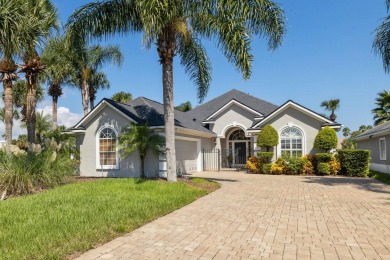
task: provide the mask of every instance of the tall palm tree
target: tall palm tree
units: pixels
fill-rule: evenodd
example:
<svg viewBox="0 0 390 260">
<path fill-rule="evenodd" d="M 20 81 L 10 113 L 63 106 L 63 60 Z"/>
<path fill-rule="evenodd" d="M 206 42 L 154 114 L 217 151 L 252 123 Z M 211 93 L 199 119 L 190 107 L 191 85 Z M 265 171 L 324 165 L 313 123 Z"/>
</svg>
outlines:
<svg viewBox="0 0 390 260">
<path fill-rule="evenodd" d="M 20 80 L 16 81 L 13 87 L 13 102 L 15 109 L 16 107 L 15 111 L 19 112 L 20 109 L 20 115 L 22 122 L 26 122 L 27 114 L 26 115 L 27 107 L 27 101 L 28 85 L 26 80 Z M 37 103 L 43 100 L 44 96 L 44 90 L 40 84 L 36 85 L 35 97 L 36 103 Z"/>
<path fill-rule="evenodd" d="M 52 31 L 59 28 L 59 23 L 57 15 L 57 10 L 50 0 L 28 0 L 25 5 L 26 11 L 29 15 L 28 20 L 38 21 L 32 30 L 35 36 L 33 40 L 23 41 L 23 60 L 24 64 L 20 65 L 20 72 L 25 73 L 28 88 L 26 112 L 27 136 L 29 143 L 35 143 L 35 125 L 36 115 L 35 111 L 36 103 L 35 96 L 36 98 L 36 88 L 38 77 L 38 75 L 44 71 L 45 67 L 37 51 L 37 44 L 51 35 Z"/>
<path fill-rule="evenodd" d="M 158 155 L 161 153 L 160 148 L 165 145 L 165 138 L 161 135 L 157 133 L 147 125 L 137 125 L 133 123 L 126 127 L 124 131 L 119 135 L 119 142 L 121 149 L 122 154 L 123 154 L 125 158 L 137 150 L 140 157 L 141 163 L 141 178 L 145 178 L 145 159 L 148 151 Z"/>
<path fill-rule="evenodd" d="M 89 89 L 89 98 L 90 108 L 91 110 L 95 107 L 96 94 L 99 89 L 109 89 L 110 85 L 106 75 L 104 72 L 100 72 L 95 70 L 91 70 L 91 72 L 90 77 L 88 81 Z"/>
<path fill-rule="evenodd" d="M 54 131 L 57 127 L 57 110 L 58 98 L 62 96 L 63 92 L 61 87 L 65 84 L 69 84 L 71 79 L 75 74 L 75 69 L 71 61 L 71 57 L 68 46 L 66 44 L 67 42 L 63 36 L 59 36 L 49 39 L 46 45 L 42 57 L 43 63 L 45 64 L 46 68 L 45 72 L 42 77 L 45 81 L 49 83 L 48 93 L 52 98 L 52 109 L 53 123 L 52 128 Z"/>
<path fill-rule="evenodd" d="M 373 119 L 375 120 L 374 123 L 375 126 L 379 125 L 385 122 L 390 121 L 390 91 L 384 90 L 383 91 L 378 93 L 379 98 L 378 96 L 375 100 L 377 101 L 375 103 L 377 107 L 372 110 L 372 112 L 374 115 Z"/>
<path fill-rule="evenodd" d="M 326 110 L 331 111 L 331 114 L 329 118 L 330 120 L 335 121 L 337 117 L 334 112 L 340 107 L 340 100 L 338 99 L 330 99 L 332 100 L 324 101 L 321 103 L 321 107 L 324 107 L 325 109 Z"/>
<path fill-rule="evenodd" d="M 90 96 L 89 92 L 90 88 L 89 84 L 94 80 L 93 78 L 96 73 L 105 63 L 109 62 L 117 66 L 121 66 L 123 59 L 123 55 L 120 50 L 118 46 L 114 46 L 110 45 L 105 47 L 98 45 L 88 46 L 85 41 L 73 40 L 70 45 L 72 56 L 72 60 L 74 68 L 78 71 L 76 76 L 73 80 L 73 84 L 77 86 L 81 89 L 82 103 L 85 116 L 88 112 L 88 109 L 90 100 Z"/>
<path fill-rule="evenodd" d="M 143 32 L 143 42 L 148 50 L 155 43 L 162 70 L 163 94 L 165 127 L 167 166 L 168 181 L 176 181 L 176 165 L 173 88 L 173 62 L 175 55 L 179 55 L 185 70 L 198 87 L 198 97 L 201 102 L 206 96 L 211 79 L 211 66 L 201 39 L 205 38 L 216 42 L 218 47 L 226 57 L 243 75 L 244 79 L 248 79 L 251 74 L 253 56 L 251 52 L 251 43 L 254 36 L 265 37 L 268 41 L 269 48 L 274 49 L 281 44 L 285 30 L 285 19 L 283 10 L 277 4 L 270 0 L 258 0 L 250 1 L 242 0 L 226 1 L 222 4 L 218 1 L 201 0 L 197 1 L 183 0 L 158 0 L 154 1 L 146 0 L 113 0 L 86 4 L 72 14 L 67 24 L 71 38 L 79 39 L 110 36 L 116 33 L 122 34 Z"/>
<path fill-rule="evenodd" d="M 116 93 L 110 98 L 113 100 L 120 103 L 126 103 L 132 100 L 132 94 L 128 92 L 121 91 Z"/>
<path fill-rule="evenodd" d="M 0 58 L 1 56 L 0 65 L 0 71 L 1 75 L 0 79 L 3 83 L 4 95 L 4 114 L 5 128 L 6 150 L 7 154 L 10 154 L 10 147 L 12 140 L 13 111 L 12 96 L 12 87 L 13 83 L 17 78 L 16 73 L 17 66 L 14 61 L 16 55 L 20 54 L 22 40 L 29 40 L 33 39 L 30 28 L 34 25 L 35 21 L 29 21 L 27 13 L 25 11 L 25 1 L 17 0 L 0 0 Z"/>
</svg>

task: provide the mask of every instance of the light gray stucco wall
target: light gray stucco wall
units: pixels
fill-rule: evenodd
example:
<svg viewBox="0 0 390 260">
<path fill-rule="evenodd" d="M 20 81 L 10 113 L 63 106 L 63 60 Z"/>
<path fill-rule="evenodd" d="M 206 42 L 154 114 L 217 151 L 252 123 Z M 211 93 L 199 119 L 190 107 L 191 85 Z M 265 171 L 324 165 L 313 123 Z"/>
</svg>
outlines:
<svg viewBox="0 0 390 260">
<path fill-rule="evenodd" d="M 114 128 L 119 134 L 125 126 L 126 127 L 130 122 L 130 121 L 111 108 L 107 106 L 85 125 L 86 131 L 84 136 L 81 135 L 77 137 L 77 144 L 80 151 L 80 175 L 87 177 L 140 177 L 140 160 L 137 152 L 135 152 L 127 158 L 123 158 L 119 155 L 119 169 L 98 169 L 97 164 L 97 135 L 102 126 L 108 125 Z M 152 154 L 148 154 L 145 160 L 145 173 L 147 173 L 151 176 L 156 176 L 158 173 L 158 157 Z"/>
<path fill-rule="evenodd" d="M 210 125 L 210 130 L 211 130 L 219 136 L 227 126 L 231 125 L 232 127 L 235 122 L 237 125 L 242 125 L 245 129 L 245 130 L 252 126 L 254 117 L 256 115 L 234 104 L 228 108 L 224 111 L 219 114 L 214 118 L 215 122 L 215 123 Z"/>
<path fill-rule="evenodd" d="M 375 137 L 368 139 L 357 141 L 357 145 L 358 149 L 370 150 L 371 152 L 371 163 L 390 165 L 390 153 L 389 155 L 390 149 L 390 135 L 386 135 L 388 136 Z M 386 160 L 380 160 L 379 147 L 379 139 L 383 137 L 385 137 L 386 143 L 386 156 L 387 156 Z"/>
<path fill-rule="evenodd" d="M 293 126 L 297 127 L 303 131 L 304 135 L 304 147 L 305 145 L 304 154 L 314 154 L 321 151 L 317 150 L 313 145 L 314 144 L 314 140 L 319 130 L 321 130 L 322 122 L 294 108 L 291 107 L 287 108 L 278 115 L 273 118 L 267 123 L 274 127 L 280 135 L 281 130 L 289 124 Z M 276 153 L 280 150 L 280 140 L 278 145 Z"/>
</svg>

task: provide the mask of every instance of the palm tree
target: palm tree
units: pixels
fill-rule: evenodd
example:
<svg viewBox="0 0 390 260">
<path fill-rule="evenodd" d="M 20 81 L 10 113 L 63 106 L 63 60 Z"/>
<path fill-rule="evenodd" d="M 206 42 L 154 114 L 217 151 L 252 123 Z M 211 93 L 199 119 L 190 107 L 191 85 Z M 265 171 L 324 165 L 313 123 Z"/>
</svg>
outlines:
<svg viewBox="0 0 390 260">
<path fill-rule="evenodd" d="M 390 16 L 388 16 L 383 19 L 382 23 L 375 31 L 375 35 L 373 43 L 373 49 L 376 54 L 381 56 L 385 72 L 388 73 L 390 72 L 390 20 Z M 386 0 L 387 8 L 388 12 L 390 9 L 390 0 Z"/>
<path fill-rule="evenodd" d="M 343 130 L 343 136 L 347 138 L 348 137 L 351 135 L 351 131 L 350 128 L 346 127 L 344 127 Z"/>
<path fill-rule="evenodd" d="M 74 77 L 75 73 L 73 65 L 71 61 L 71 57 L 68 49 L 67 43 L 64 37 L 58 36 L 50 39 L 45 47 L 42 57 L 43 63 L 47 66 L 42 78 L 49 83 L 48 93 L 52 98 L 52 109 L 53 123 L 52 128 L 54 131 L 57 127 L 57 110 L 58 98 L 63 95 L 62 86 L 65 84 L 69 84 L 71 78 Z"/>
<path fill-rule="evenodd" d="M 175 109 L 180 111 L 185 112 L 192 110 L 192 105 L 190 101 L 189 101 L 182 103 L 178 106 L 175 107 Z"/>
<path fill-rule="evenodd" d="M 334 112 L 340 107 L 340 100 L 338 99 L 330 99 L 332 100 L 324 101 L 321 103 L 321 107 L 324 107 L 325 109 L 326 110 L 331 111 L 331 114 L 329 118 L 330 120 L 335 121 L 337 117 Z"/>
<path fill-rule="evenodd" d="M 373 119 L 375 120 L 374 123 L 375 126 L 379 125 L 385 122 L 390 121 L 390 91 L 384 90 L 383 91 L 378 93 L 379 98 L 378 96 L 375 100 L 377 101 L 375 103 L 377 107 L 372 110 L 372 112 L 374 115 Z"/>
<path fill-rule="evenodd" d="M 242 0 L 226 1 L 221 5 L 219 1 L 159 0 L 154 1 L 146 0 L 138 0 L 124 1 L 113 0 L 86 4 L 72 14 L 68 21 L 70 38 L 81 39 L 96 37 L 106 37 L 118 33 L 122 34 L 143 32 L 143 42 L 146 48 L 150 49 L 152 45 L 156 45 L 160 63 L 162 67 L 163 98 L 167 159 L 167 171 L 168 181 L 176 181 L 176 163 L 175 140 L 173 86 L 173 62 L 175 55 L 179 55 L 185 70 L 198 87 L 198 97 L 201 102 L 206 96 L 211 79 L 211 66 L 201 39 L 205 38 L 216 42 L 218 47 L 226 57 L 243 75 L 244 79 L 249 79 L 251 72 L 253 57 L 251 49 L 252 36 L 259 36 L 267 38 L 269 49 L 276 49 L 282 42 L 285 30 L 285 19 L 283 10 L 277 4 L 270 0 L 262 0 L 248 1 Z"/>
<path fill-rule="evenodd" d="M 35 21 L 29 21 L 27 18 L 27 14 L 25 11 L 25 1 L 17 0 L 0 0 L 0 55 L 1 59 L 0 64 L 0 71 L 1 75 L 0 79 L 3 83 L 4 95 L 4 114 L 5 128 L 6 150 L 7 154 L 10 154 L 10 147 L 12 140 L 13 111 L 12 96 L 12 87 L 13 83 L 17 78 L 16 73 L 17 66 L 14 61 L 16 55 L 20 54 L 22 40 L 31 40 L 32 38 L 31 31 L 28 29 L 33 25 Z"/>
<path fill-rule="evenodd" d="M 82 100 L 82 104 L 85 116 L 88 113 L 88 109 L 90 101 L 90 96 L 89 92 L 90 88 L 89 84 L 94 80 L 93 78 L 96 73 L 105 63 L 109 62 L 117 66 L 121 66 L 123 59 L 123 55 L 120 50 L 118 46 L 105 46 L 105 47 L 98 45 L 89 46 L 83 41 L 78 41 L 74 40 L 70 45 L 72 56 L 73 65 L 77 72 L 76 76 L 73 80 L 73 84 L 77 86 L 81 89 Z"/>
<path fill-rule="evenodd" d="M 158 134 L 152 129 L 147 125 L 137 125 L 133 123 L 126 127 L 124 131 L 119 136 L 119 142 L 123 156 L 126 157 L 128 156 L 137 150 L 140 157 L 141 163 L 141 178 L 145 178 L 145 174 L 144 170 L 145 166 L 145 158 L 148 152 L 149 151 L 157 155 L 161 154 L 160 148 L 165 145 L 165 139 L 162 135 Z"/>
<path fill-rule="evenodd" d="M 114 94 L 111 98 L 113 100 L 120 103 L 126 103 L 132 100 L 132 94 L 128 92 L 121 91 L 119 92 Z"/>
<path fill-rule="evenodd" d="M 88 90 L 89 96 L 90 108 L 91 110 L 95 107 L 96 94 L 99 89 L 109 89 L 110 85 L 106 75 L 104 72 L 99 72 L 95 70 L 91 70 L 90 78 L 89 78 L 88 82 L 89 88 L 89 92 Z"/>
<path fill-rule="evenodd" d="M 35 143 L 35 125 L 36 115 L 35 111 L 36 103 L 35 96 L 36 98 L 36 87 L 39 73 L 40 74 L 44 71 L 45 67 L 37 51 L 37 43 L 47 38 L 51 34 L 53 30 L 59 28 L 59 24 L 57 16 L 57 10 L 50 0 L 30 0 L 26 2 L 25 9 L 29 16 L 28 19 L 31 20 L 36 21 L 35 27 L 31 28 L 34 38 L 33 40 L 27 40 L 22 43 L 24 52 L 23 59 L 24 64 L 19 65 L 20 69 L 19 72 L 25 73 L 28 87 L 26 113 L 27 137 L 29 143 Z"/>
<path fill-rule="evenodd" d="M 52 124 L 52 117 L 49 115 L 48 114 L 44 115 L 43 112 L 43 111 L 39 112 L 36 112 L 35 131 L 36 129 L 35 134 L 36 134 L 35 139 L 37 144 L 41 144 L 43 140 L 43 135 L 49 132 L 51 128 Z M 25 123 L 21 125 L 22 128 L 26 128 L 27 127 Z"/>
<path fill-rule="evenodd" d="M 14 110 L 18 112 L 19 108 L 20 110 L 20 116 L 22 121 L 26 123 L 26 117 L 27 117 L 26 113 L 27 109 L 27 101 L 28 85 L 26 81 L 27 80 L 17 80 L 13 87 L 13 103 L 16 109 Z M 36 103 L 38 103 L 43 100 L 44 96 L 44 90 L 40 84 L 37 84 L 35 88 L 36 89 L 35 93 L 35 97 Z"/>
</svg>

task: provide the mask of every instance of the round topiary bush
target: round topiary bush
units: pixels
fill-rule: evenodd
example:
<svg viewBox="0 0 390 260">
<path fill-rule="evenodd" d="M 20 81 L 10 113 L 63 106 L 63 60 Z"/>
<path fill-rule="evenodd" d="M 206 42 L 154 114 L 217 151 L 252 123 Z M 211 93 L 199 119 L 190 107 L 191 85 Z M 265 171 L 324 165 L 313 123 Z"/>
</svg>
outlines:
<svg viewBox="0 0 390 260">
<path fill-rule="evenodd" d="M 257 146 L 261 147 L 265 147 L 267 150 L 268 153 L 270 149 L 270 148 L 276 146 L 278 143 L 279 139 L 277 131 L 270 125 L 268 124 L 264 126 L 260 132 L 257 138 Z"/>
<path fill-rule="evenodd" d="M 338 140 L 337 135 L 335 130 L 327 126 L 326 127 L 320 130 L 316 136 L 314 142 L 314 147 L 325 151 L 326 152 L 337 147 Z"/>
<path fill-rule="evenodd" d="M 319 174 L 324 175 L 330 175 L 330 165 L 327 163 L 319 163 L 317 167 L 317 170 Z"/>
</svg>

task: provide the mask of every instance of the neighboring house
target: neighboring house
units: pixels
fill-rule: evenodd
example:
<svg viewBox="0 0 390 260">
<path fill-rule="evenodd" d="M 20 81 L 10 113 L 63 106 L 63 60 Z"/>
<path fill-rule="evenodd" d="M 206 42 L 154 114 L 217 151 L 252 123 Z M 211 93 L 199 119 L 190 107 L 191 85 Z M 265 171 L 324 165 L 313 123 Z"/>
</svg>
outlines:
<svg viewBox="0 0 390 260">
<path fill-rule="evenodd" d="M 371 160 L 370 169 L 381 172 L 388 173 L 390 174 L 390 157 L 387 153 L 387 149 L 390 149 L 390 122 L 386 122 L 371 129 L 367 130 L 353 139 L 357 142 L 357 148 L 362 149 L 371 150 Z"/>
<path fill-rule="evenodd" d="M 278 131 L 280 138 L 279 145 L 273 149 L 276 157 L 284 153 L 296 155 L 313 154 L 317 152 L 313 146 L 314 139 L 319 130 L 326 126 L 339 130 L 341 125 L 313 111 L 290 100 L 280 107 L 234 89 L 187 112 L 175 111 L 177 173 L 187 173 L 208 170 L 215 170 L 225 167 L 243 167 L 249 156 L 255 155 L 256 151 L 260 150 L 256 145 L 257 136 L 264 125 L 270 124 Z M 152 127 L 164 134 L 164 125 L 163 104 L 143 97 L 140 97 L 125 104 L 121 104 L 108 99 L 103 99 L 95 108 L 70 130 L 77 135 L 77 145 L 80 150 L 81 161 L 80 168 L 80 175 L 87 176 L 137 177 L 140 173 L 140 160 L 136 153 L 127 158 L 121 158 L 118 149 L 118 143 L 117 138 L 123 128 L 132 122 L 137 123 L 147 123 Z M 163 175 L 166 165 L 164 157 L 151 154 L 146 157 L 145 171 L 147 176 Z"/>
</svg>

